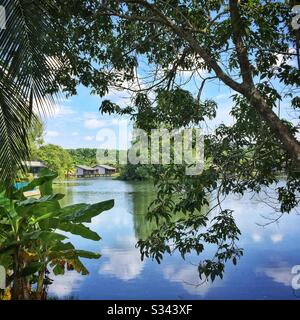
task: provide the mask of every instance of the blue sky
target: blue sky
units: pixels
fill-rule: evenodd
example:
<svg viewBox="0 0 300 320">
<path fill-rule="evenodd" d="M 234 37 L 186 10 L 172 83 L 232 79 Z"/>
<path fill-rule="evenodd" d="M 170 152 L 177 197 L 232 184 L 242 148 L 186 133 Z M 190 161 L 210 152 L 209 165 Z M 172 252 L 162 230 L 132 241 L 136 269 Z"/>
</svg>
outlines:
<svg viewBox="0 0 300 320">
<path fill-rule="evenodd" d="M 43 117 L 45 128 L 44 142 L 59 145 L 65 148 L 93 148 L 126 149 L 130 146 L 132 123 L 127 119 L 117 115 L 101 115 L 99 109 L 102 100 L 99 96 L 91 95 L 89 89 L 82 86 L 77 89 L 77 95 L 62 101 L 56 105 L 51 113 Z M 218 124 L 223 123 L 229 125 L 234 123 L 234 119 L 230 114 L 232 103 L 230 96 L 235 93 L 219 81 L 215 80 L 211 81 L 207 81 L 202 94 L 201 99 L 213 98 L 218 104 L 217 117 L 212 121 L 208 121 L 203 127 L 204 131 L 214 129 Z M 103 99 L 109 99 L 124 107 L 129 100 L 129 95 L 125 92 L 111 90 Z M 196 96 L 199 85 L 202 80 L 196 75 L 185 87 L 189 90 Z M 281 101 L 281 117 L 290 119 L 295 117 L 293 114 L 288 114 L 287 101 Z M 191 73 L 187 72 L 180 75 L 179 81 L 185 82 L 190 77 Z M 282 86 L 278 82 L 274 85 L 278 88 Z M 200 76 L 206 76 L 204 70 Z M 295 118 L 293 122 L 299 122 Z"/>
<path fill-rule="evenodd" d="M 113 116 L 103 115 L 98 111 L 101 103 L 100 97 L 94 95 L 90 95 L 90 90 L 80 85 L 78 89 L 78 94 L 68 99 L 64 99 L 57 104 L 50 113 L 42 117 L 45 125 L 45 130 L 44 139 L 45 143 L 51 143 L 59 145 L 65 148 L 77 148 L 81 147 L 100 148 L 101 145 L 106 146 L 105 141 L 101 141 L 107 133 L 114 132 L 118 137 L 119 131 L 127 127 L 131 128 L 131 122 L 128 120 L 115 115 Z M 130 141 L 130 128 L 127 135 L 122 133 L 121 139 L 117 139 L 119 149 L 126 149 L 128 141 Z M 109 98 L 116 101 L 121 98 L 117 94 Z"/>
<path fill-rule="evenodd" d="M 130 144 L 132 125 L 131 121 L 127 118 L 116 115 L 103 115 L 98 111 L 101 104 L 101 99 L 99 96 L 91 95 L 89 89 L 82 86 L 78 87 L 78 94 L 68 99 L 63 100 L 57 104 L 52 112 L 43 117 L 45 128 L 45 132 L 44 139 L 45 143 L 51 143 L 59 145 L 65 148 L 78 148 L 82 147 L 97 148 L 109 148 L 113 149 L 115 145 L 113 139 L 108 139 L 107 136 L 112 136 L 112 132 L 116 137 L 116 146 L 120 149 L 127 149 Z M 205 90 L 205 97 L 214 97 L 219 104 L 219 107 L 217 119 L 210 124 L 214 127 L 216 123 L 223 122 L 227 124 L 232 123 L 233 119 L 229 114 L 232 105 L 229 97 L 231 92 L 223 85 L 218 85 L 214 84 L 208 86 L 209 90 Z M 102 99 L 108 98 L 115 102 L 125 105 L 128 100 L 128 96 L 124 93 L 120 92 L 112 92 Z"/>
</svg>

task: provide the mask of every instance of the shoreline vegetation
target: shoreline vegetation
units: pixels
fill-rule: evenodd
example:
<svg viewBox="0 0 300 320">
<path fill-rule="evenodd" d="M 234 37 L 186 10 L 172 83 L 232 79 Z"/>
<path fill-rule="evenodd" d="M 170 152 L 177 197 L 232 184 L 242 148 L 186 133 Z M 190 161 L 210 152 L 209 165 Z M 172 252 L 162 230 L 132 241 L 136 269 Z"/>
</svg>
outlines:
<svg viewBox="0 0 300 320">
<path fill-rule="evenodd" d="M 98 164 L 97 161 L 97 152 L 104 154 L 108 151 L 103 149 L 89 148 L 65 149 L 59 146 L 52 144 L 45 144 L 47 145 L 34 146 L 34 150 L 32 152 L 32 156 L 31 161 L 41 161 L 51 170 L 58 172 L 57 180 L 74 179 L 78 179 L 78 177 L 74 176 L 76 165 L 83 165 L 92 167 Z M 106 162 L 101 164 L 112 166 L 116 168 L 117 172 L 110 175 L 114 179 L 138 181 L 147 180 L 151 180 L 151 165 L 135 165 L 127 164 L 125 165 L 117 163 L 121 153 L 127 153 L 127 150 L 114 150 L 111 152 L 116 152 L 116 162 Z M 28 173 L 19 175 L 17 182 L 22 182 L 31 181 L 34 177 L 32 173 L 28 172 Z"/>
<path fill-rule="evenodd" d="M 71 180 L 79 179 L 81 178 L 74 175 L 76 166 L 79 165 L 93 166 L 97 165 L 97 152 L 105 154 L 106 150 L 103 149 L 89 148 L 65 149 L 59 146 L 51 144 L 47 144 L 36 149 L 31 160 L 41 161 L 51 170 L 58 172 L 58 176 L 56 180 L 63 180 L 67 179 Z M 110 178 L 127 181 L 149 181 L 153 180 L 154 172 L 157 166 L 149 164 L 119 164 L 118 161 L 121 152 L 128 154 L 126 150 L 114 150 L 111 152 L 116 152 L 116 162 L 106 162 L 101 164 L 112 166 L 116 168 L 116 172 L 110 175 Z M 34 177 L 32 173 L 28 173 L 25 175 L 23 174 L 18 177 L 17 182 L 20 183 L 32 180 Z M 282 172 L 278 172 L 277 177 L 279 179 L 283 179 L 287 176 Z"/>
</svg>

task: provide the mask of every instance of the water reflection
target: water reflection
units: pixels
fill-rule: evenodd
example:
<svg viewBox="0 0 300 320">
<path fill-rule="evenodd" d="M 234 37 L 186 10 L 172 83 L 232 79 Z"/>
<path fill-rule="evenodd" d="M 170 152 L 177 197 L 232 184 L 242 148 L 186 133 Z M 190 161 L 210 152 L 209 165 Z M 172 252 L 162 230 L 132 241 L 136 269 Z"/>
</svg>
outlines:
<svg viewBox="0 0 300 320">
<path fill-rule="evenodd" d="M 80 289 L 81 285 L 84 280 L 84 277 L 75 271 L 70 271 L 65 274 L 66 275 L 61 275 L 54 277 L 54 274 L 50 275 L 50 278 L 55 278 L 55 280 L 53 284 L 49 286 L 49 295 L 55 298 L 72 298 Z"/>
<path fill-rule="evenodd" d="M 291 286 L 291 282 L 293 275 L 291 274 L 291 270 L 292 266 L 291 266 L 284 262 L 285 266 L 272 267 L 268 268 L 258 268 L 257 271 L 262 273 L 268 277 L 273 281 L 284 285 L 285 286 L 289 287 Z"/>
<path fill-rule="evenodd" d="M 187 265 L 180 268 L 175 266 L 171 265 L 163 268 L 163 272 L 165 279 L 171 282 L 179 283 L 186 292 L 192 295 L 199 295 L 204 297 L 213 286 L 216 287 L 221 282 L 218 280 L 212 284 L 211 282 L 200 282 L 197 271 L 195 273 L 195 265 Z"/>
<path fill-rule="evenodd" d="M 142 183 L 132 183 L 115 180 L 101 179 L 75 181 L 63 183 L 56 186 L 57 191 L 66 194 L 63 205 L 82 202 L 95 202 L 115 198 L 115 206 L 111 211 L 106 212 L 94 219 L 92 228 L 100 234 L 102 239 L 99 243 L 72 236 L 72 240 L 78 248 L 95 251 L 100 251 L 102 255 L 101 259 L 93 261 L 85 260 L 91 275 L 84 277 L 70 271 L 64 276 L 54 277 L 55 281 L 50 288 L 50 294 L 59 297 L 74 296 L 79 299 L 216 299 L 295 299 L 296 297 L 291 287 L 291 269 L 293 265 L 300 264 L 300 216 L 293 214 L 283 216 L 278 223 L 271 224 L 264 227 L 258 226 L 266 223 L 265 217 L 272 216 L 272 209 L 246 195 L 243 199 L 231 198 L 226 200 L 222 206 L 234 209 L 237 224 L 242 233 L 239 243 L 240 247 L 244 248 L 244 256 L 235 267 L 231 263 L 226 268 L 223 280 L 216 280 L 213 284 L 208 283 L 198 286 L 200 282 L 197 270 L 197 265 L 200 259 L 210 258 L 214 252 L 208 248 L 200 258 L 195 255 L 190 255 L 185 261 L 176 253 L 172 256 L 166 255 L 161 265 L 149 260 L 141 262 L 139 250 L 135 246 L 137 239 L 145 239 L 156 227 L 155 223 L 146 220 L 145 215 L 148 205 L 154 197 L 154 192 L 152 186 Z"/>
<path fill-rule="evenodd" d="M 137 241 L 136 237 L 131 236 L 127 236 L 129 237 L 117 238 L 116 243 L 117 249 L 109 247 L 105 247 L 101 250 L 103 255 L 107 261 L 103 262 L 99 270 L 99 274 L 105 274 L 114 276 L 121 280 L 126 281 L 133 279 L 140 275 L 143 269 L 144 264 L 145 263 L 141 261 L 139 252 L 135 249 L 135 245 Z"/>
</svg>

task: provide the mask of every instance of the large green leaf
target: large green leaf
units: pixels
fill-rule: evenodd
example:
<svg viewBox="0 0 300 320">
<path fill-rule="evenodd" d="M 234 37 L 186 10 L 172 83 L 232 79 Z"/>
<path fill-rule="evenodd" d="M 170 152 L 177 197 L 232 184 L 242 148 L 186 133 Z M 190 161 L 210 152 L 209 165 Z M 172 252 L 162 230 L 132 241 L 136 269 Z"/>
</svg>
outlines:
<svg viewBox="0 0 300 320">
<path fill-rule="evenodd" d="M 89 229 L 89 228 L 82 224 L 76 224 L 68 222 L 60 222 L 57 228 L 63 231 L 69 232 L 73 234 L 78 235 L 84 238 L 96 241 L 100 240 L 101 238 L 97 233 Z"/>
<path fill-rule="evenodd" d="M 1 192 L 3 193 L 0 193 L 0 206 L 4 207 L 5 209 L 10 210 L 13 206 L 13 205 L 12 201 L 5 196 L 5 192 Z"/>
<path fill-rule="evenodd" d="M 63 198 L 64 196 L 64 194 L 56 193 L 58 194 L 49 195 L 38 198 L 39 199 L 33 198 L 29 198 L 25 200 L 17 202 L 16 203 L 17 206 L 22 207 L 20 206 L 25 206 L 32 205 L 37 203 L 48 202 L 54 200 L 59 200 Z"/>
<path fill-rule="evenodd" d="M 31 275 L 41 270 L 41 269 L 45 268 L 45 263 L 43 262 L 33 262 L 31 263 L 23 269 L 21 271 L 21 275 L 24 277 Z"/>
<path fill-rule="evenodd" d="M 101 254 L 98 254 L 93 252 L 82 250 L 75 250 L 76 254 L 80 257 L 90 259 L 99 259 L 101 256 Z"/>
<path fill-rule="evenodd" d="M 58 201 L 54 202 L 55 201 L 48 201 L 50 202 L 45 202 L 37 203 L 33 205 L 24 207 L 17 207 L 16 210 L 17 211 L 19 216 L 26 217 L 32 216 L 37 217 L 41 216 L 45 214 L 55 212 L 59 212 L 60 206 Z"/>
<path fill-rule="evenodd" d="M 6 254 L 0 254 L 0 265 L 4 267 L 4 268 L 8 270 L 11 266 L 13 261 L 12 260 L 12 256 L 10 252 Z"/>
<path fill-rule="evenodd" d="M 58 260 L 57 262 L 53 262 L 49 265 L 52 267 L 53 267 L 53 273 L 56 275 L 60 275 L 64 274 L 65 268 L 65 266 L 67 263 L 72 266 L 72 268 L 83 275 L 85 275 L 89 274 L 88 270 L 86 268 L 77 256 L 74 257 L 74 258 L 63 260 Z"/>
<path fill-rule="evenodd" d="M 57 229 L 60 223 L 60 220 L 57 218 L 52 216 L 47 219 L 43 219 L 39 221 L 39 226 L 42 230 Z"/>
<path fill-rule="evenodd" d="M 4 217 L 8 217 L 9 213 L 7 209 L 5 207 L 1 206 L 0 207 L 0 218 Z"/>
<path fill-rule="evenodd" d="M 48 179 L 43 183 L 39 185 L 39 188 L 42 196 L 51 195 L 52 195 L 53 191 L 52 184 L 52 182 L 54 178 L 49 178 L 51 179 Z M 40 174 L 43 178 L 43 176 L 48 176 L 54 173 L 47 168 L 45 168 L 41 170 Z M 55 173 L 55 179 L 58 175 L 58 173 Z"/>
<path fill-rule="evenodd" d="M 100 254 L 88 251 L 82 250 L 69 249 L 67 250 L 60 250 L 55 247 L 54 246 L 51 250 L 51 251 L 49 254 L 49 259 L 53 260 L 57 259 L 62 260 L 66 260 L 73 259 L 77 257 L 80 257 L 88 259 L 98 259 L 102 256 Z"/>
<path fill-rule="evenodd" d="M 75 249 L 74 245 L 70 242 L 56 242 L 51 248 L 51 252 L 62 252 L 68 250 L 73 250 Z"/>
<path fill-rule="evenodd" d="M 76 222 L 91 222 L 91 218 L 92 218 L 98 215 L 102 212 L 108 210 L 110 210 L 114 205 L 114 200 L 109 200 L 85 206 L 84 207 L 81 203 L 77 208 L 76 206 L 72 206 L 72 208 L 68 207 L 61 208 L 63 213 L 62 216 L 64 220 L 66 220 Z M 73 213 L 71 213 L 71 209 L 75 209 Z M 67 215 L 64 213 L 68 213 Z"/>
<path fill-rule="evenodd" d="M 23 237 L 22 243 L 26 243 L 28 241 L 34 240 L 49 241 L 47 242 L 56 241 L 61 241 L 67 239 L 67 236 L 54 232 L 50 231 L 46 231 L 39 230 L 35 231 L 27 233 L 24 234 Z"/>
<path fill-rule="evenodd" d="M 53 269 L 52 270 L 54 274 L 54 275 L 58 276 L 56 275 L 63 275 L 64 273 L 65 268 L 64 265 L 58 264 L 52 264 Z"/>
<path fill-rule="evenodd" d="M 56 213 L 58 214 L 60 210 L 60 205 L 58 201 L 58 200 L 62 199 L 64 195 L 62 194 L 53 194 L 55 195 L 50 195 L 42 197 L 38 199 L 30 198 L 23 201 L 18 202 L 15 204 L 15 208 L 18 214 L 19 215 L 25 217 L 30 215 L 39 217 L 46 214 Z"/>
<path fill-rule="evenodd" d="M 16 246 L 22 243 L 18 241 L 11 241 L 8 245 L 4 246 L 1 246 L 0 249 L 0 256 L 9 252 L 14 249 L 15 249 Z"/>
<path fill-rule="evenodd" d="M 73 204 L 68 206 L 62 207 L 60 211 L 61 211 L 60 215 L 61 219 L 64 219 L 69 220 L 69 218 L 68 217 L 73 215 L 75 213 L 81 211 L 79 210 L 83 210 L 89 206 L 88 204 L 84 203 L 81 203 L 77 204 Z"/>
</svg>

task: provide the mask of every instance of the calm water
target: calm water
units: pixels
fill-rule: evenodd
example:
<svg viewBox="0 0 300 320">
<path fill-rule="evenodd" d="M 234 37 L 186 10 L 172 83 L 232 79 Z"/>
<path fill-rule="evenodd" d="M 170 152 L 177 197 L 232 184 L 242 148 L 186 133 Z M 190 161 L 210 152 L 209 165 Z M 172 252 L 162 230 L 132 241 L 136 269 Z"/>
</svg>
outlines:
<svg viewBox="0 0 300 320">
<path fill-rule="evenodd" d="M 103 256 L 98 260 L 83 260 L 91 273 L 87 276 L 82 276 L 74 272 L 68 272 L 63 276 L 53 277 L 54 281 L 49 290 L 50 295 L 60 298 L 72 297 L 76 299 L 296 299 L 300 298 L 300 290 L 294 291 L 291 286 L 292 275 L 291 270 L 292 266 L 300 264 L 300 216 L 294 213 L 281 218 L 279 223 L 262 227 L 257 224 L 269 222 L 265 218 L 272 216 L 273 210 L 255 199 L 248 197 L 241 199 L 228 198 L 223 206 L 235 209 L 235 216 L 242 235 L 238 245 L 244 249 L 244 255 L 235 267 L 231 262 L 227 264 L 223 280 L 217 279 L 213 284 L 209 283 L 199 286 L 199 281 L 196 264 L 201 259 L 212 256 L 214 251 L 206 250 L 205 254 L 200 257 L 192 256 L 184 260 L 177 254 L 172 256 L 166 255 L 163 261 L 160 265 L 150 260 L 141 261 L 139 251 L 135 246 L 137 239 L 146 236 L 151 232 L 152 228 L 151 224 L 147 223 L 144 216 L 147 207 L 153 196 L 151 186 L 144 183 L 134 183 L 115 180 L 108 178 L 93 179 L 65 182 L 56 186 L 56 191 L 67 194 L 61 203 L 64 205 L 82 202 L 91 203 L 115 198 L 115 208 L 93 219 L 91 228 L 99 233 L 103 239 L 99 242 L 94 242 L 74 236 L 69 237 L 78 248 L 100 252 Z"/>
</svg>

